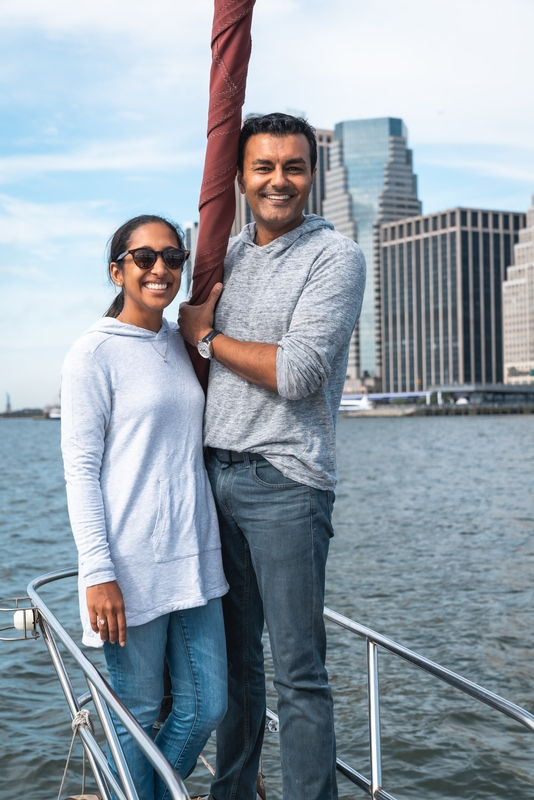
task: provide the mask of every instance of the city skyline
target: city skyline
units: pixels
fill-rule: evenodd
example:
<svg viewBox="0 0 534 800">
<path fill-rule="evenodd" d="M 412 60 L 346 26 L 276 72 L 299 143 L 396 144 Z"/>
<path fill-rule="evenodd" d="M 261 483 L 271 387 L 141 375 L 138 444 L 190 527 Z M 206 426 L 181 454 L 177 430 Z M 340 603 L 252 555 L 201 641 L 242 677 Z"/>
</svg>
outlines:
<svg viewBox="0 0 534 800">
<path fill-rule="evenodd" d="M 164 212 L 182 223 L 195 219 L 205 140 L 211 1 L 202 0 L 177 12 L 175 3 L 157 0 L 149 7 L 137 0 L 75 5 L 59 0 L 43 4 L 30 0 L 23 4 L 7 1 L 0 9 L 0 20 L 7 33 L 0 58 L 0 107 L 4 126 L 0 146 L 0 272 L 4 283 L 0 303 L 0 391 L 10 392 L 13 408 L 42 406 L 57 399 L 61 363 L 71 344 L 107 307 L 111 291 L 105 279 L 105 242 L 122 220 L 141 212 Z M 373 4 L 334 0 L 326 6 L 317 0 L 258 0 L 254 13 L 252 57 L 244 112 L 302 109 L 314 127 L 331 131 L 338 121 L 390 116 L 403 119 L 407 125 L 425 213 L 458 206 L 526 211 L 534 184 L 534 108 L 523 100 L 530 93 L 529 34 L 534 24 L 534 6 L 521 0 L 511 0 L 504 19 L 495 0 L 466 4 L 453 0 L 444 8 L 413 0 L 400 4 L 387 0 Z M 175 30 L 178 48 L 164 48 L 170 30 Z M 284 57 L 272 59 L 272 42 Z"/>
</svg>

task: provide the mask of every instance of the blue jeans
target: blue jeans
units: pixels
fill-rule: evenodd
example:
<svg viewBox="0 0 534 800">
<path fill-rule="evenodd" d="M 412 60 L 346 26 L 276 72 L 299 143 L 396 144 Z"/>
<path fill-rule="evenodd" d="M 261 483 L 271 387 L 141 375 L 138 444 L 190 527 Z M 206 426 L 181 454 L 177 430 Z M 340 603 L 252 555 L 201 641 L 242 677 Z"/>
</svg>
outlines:
<svg viewBox="0 0 534 800">
<path fill-rule="evenodd" d="M 191 772 L 208 738 L 224 716 L 227 706 L 227 673 L 224 628 L 221 601 L 219 597 L 210 601 L 204 606 L 174 612 L 159 617 L 144 625 L 128 627 L 126 646 L 104 642 L 104 650 L 112 687 L 123 702 L 148 735 L 152 736 L 152 726 L 158 716 L 163 695 L 164 656 L 167 656 L 172 683 L 173 707 L 170 715 L 156 737 L 156 743 L 169 762 L 184 779 Z M 112 715 L 140 800 L 166 800 L 169 796 L 165 786 L 148 761 L 142 754 L 118 719 Z"/>
<path fill-rule="evenodd" d="M 218 510 L 223 552 L 223 563 L 230 590 L 223 600 L 229 668 L 228 711 L 217 730 L 217 767 L 211 790 L 212 800 L 256 800 L 255 788 L 264 731 L 266 702 L 262 638 L 264 620 L 267 625 L 274 662 L 274 682 L 278 695 L 283 795 L 288 800 L 336 800 L 335 743 L 332 698 L 325 667 L 326 637 L 323 616 L 326 560 L 332 531 L 331 519 L 333 493 L 314 489 L 286 478 L 267 461 L 246 461 L 229 465 L 220 463 L 213 454 L 207 458 L 207 467 Z"/>
</svg>

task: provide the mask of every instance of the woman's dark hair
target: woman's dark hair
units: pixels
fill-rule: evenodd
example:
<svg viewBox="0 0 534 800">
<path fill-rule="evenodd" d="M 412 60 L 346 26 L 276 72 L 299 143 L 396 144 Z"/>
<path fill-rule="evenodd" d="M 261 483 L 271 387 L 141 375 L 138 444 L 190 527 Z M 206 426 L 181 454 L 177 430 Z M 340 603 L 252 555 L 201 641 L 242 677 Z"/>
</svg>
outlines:
<svg viewBox="0 0 534 800">
<path fill-rule="evenodd" d="M 157 215 L 141 215 L 131 219 L 126 222 L 113 234 L 108 243 L 108 254 L 107 258 L 108 266 L 108 276 L 110 280 L 109 267 L 113 261 L 119 265 L 118 256 L 129 249 L 129 245 L 132 235 L 136 230 L 144 225 L 152 223 L 158 223 L 166 225 L 173 233 L 176 236 L 179 247 L 184 248 L 183 237 L 183 233 L 178 225 L 170 220 Z M 104 317 L 118 317 L 124 306 L 124 291 L 122 288 L 105 313 Z"/>
<path fill-rule="evenodd" d="M 251 116 L 246 119 L 241 129 L 238 147 L 238 170 L 243 173 L 244 158 L 246 143 L 251 136 L 262 134 L 268 134 L 274 136 L 282 136 L 303 134 L 309 142 L 311 168 L 312 174 L 316 166 L 317 160 L 317 143 L 315 129 L 303 118 L 281 113 L 273 113 L 261 116 Z"/>
</svg>

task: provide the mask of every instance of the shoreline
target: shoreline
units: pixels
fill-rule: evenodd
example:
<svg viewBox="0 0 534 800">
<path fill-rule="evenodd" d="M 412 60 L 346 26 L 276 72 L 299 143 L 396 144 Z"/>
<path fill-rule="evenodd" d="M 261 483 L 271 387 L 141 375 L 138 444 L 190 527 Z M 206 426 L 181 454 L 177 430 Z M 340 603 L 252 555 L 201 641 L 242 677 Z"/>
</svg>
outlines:
<svg viewBox="0 0 534 800">
<path fill-rule="evenodd" d="M 386 417 L 390 418 L 409 417 L 444 416 L 467 416 L 490 415 L 523 415 L 534 414 L 534 404 L 530 405 L 470 406 L 463 405 L 459 406 L 449 405 L 392 405 L 363 410 L 349 410 L 340 412 L 341 416 L 350 418 L 363 417 Z"/>
</svg>

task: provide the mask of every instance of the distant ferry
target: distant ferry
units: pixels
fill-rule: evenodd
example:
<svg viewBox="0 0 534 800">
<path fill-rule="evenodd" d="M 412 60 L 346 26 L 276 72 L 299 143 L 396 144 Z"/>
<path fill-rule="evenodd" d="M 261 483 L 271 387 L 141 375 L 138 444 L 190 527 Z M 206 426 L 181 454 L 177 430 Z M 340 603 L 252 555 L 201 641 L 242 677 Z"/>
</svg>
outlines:
<svg viewBox="0 0 534 800">
<path fill-rule="evenodd" d="M 53 420 L 60 420 L 61 418 L 61 407 L 59 406 L 52 406 L 48 411 L 48 419 Z"/>
<path fill-rule="evenodd" d="M 373 402 L 369 399 L 368 395 L 364 394 L 360 396 L 346 396 L 341 398 L 339 412 L 369 411 L 375 407 Z"/>
</svg>

